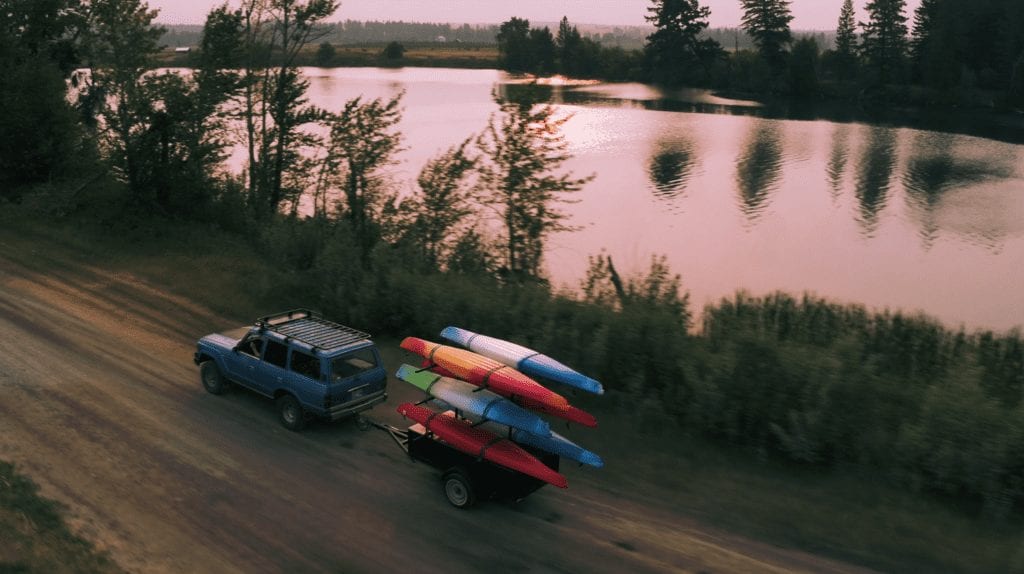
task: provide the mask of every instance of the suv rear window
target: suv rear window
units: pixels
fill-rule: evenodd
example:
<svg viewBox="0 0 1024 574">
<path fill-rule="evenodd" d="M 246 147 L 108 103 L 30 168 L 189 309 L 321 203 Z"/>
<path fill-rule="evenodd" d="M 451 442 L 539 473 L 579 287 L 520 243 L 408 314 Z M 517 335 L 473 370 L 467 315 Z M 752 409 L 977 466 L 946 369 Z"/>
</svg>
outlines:
<svg viewBox="0 0 1024 574">
<path fill-rule="evenodd" d="M 335 380 L 351 377 L 365 371 L 373 369 L 377 366 L 377 358 L 372 348 L 364 348 L 333 359 L 332 367 L 333 375 Z"/>
<path fill-rule="evenodd" d="M 319 380 L 321 371 L 320 359 L 311 355 L 293 349 L 291 359 L 291 370 L 296 373 L 300 374 L 315 380 Z"/>
</svg>

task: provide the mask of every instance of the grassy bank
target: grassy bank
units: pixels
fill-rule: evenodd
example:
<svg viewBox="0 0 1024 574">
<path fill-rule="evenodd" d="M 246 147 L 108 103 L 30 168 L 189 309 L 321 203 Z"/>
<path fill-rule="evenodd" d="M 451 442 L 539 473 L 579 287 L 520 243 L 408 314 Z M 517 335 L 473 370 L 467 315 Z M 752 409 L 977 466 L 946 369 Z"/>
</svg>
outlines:
<svg viewBox="0 0 1024 574">
<path fill-rule="evenodd" d="M 301 228 L 268 229 L 262 243 L 204 224 L 150 221 L 110 230 L 89 220 L 46 224 L 12 214 L 2 218 L 0 240 L 6 255 L 41 271 L 71 262 L 130 272 L 242 322 L 265 312 L 301 305 L 319 307 L 333 317 L 386 336 L 430 335 L 455 318 L 473 327 L 491 320 L 487 330 L 535 345 L 601 378 L 610 390 L 602 399 L 579 396 L 572 400 L 600 417 L 601 429 L 577 438 L 609 460 L 608 468 L 585 477 L 597 489 L 606 481 L 655 500 L 659 506 L 729 531 L 890 571 L 1024 572 L 1024 545 L 1019 514 L 995 497 L 990 513 L 982 496 L 961 490 L 956 472 L 941 475 L 951 487 L 946 490 L 924 483 L 908 489 L 900 466 L 872 471 L 889 439 L 883 432 L 905 416 L 910 424 L 895 458 L 912 451 L 924 456 L 928 425 L 919 423 L 921 408 L 894 411 L 924 396 L 926 378 L 949 379 L 937 370 L 959 355 L 942 352 L 942 328 L 926 322 L 900 330 L 867 313 L 827 304 L 804 314 L 780 297 L 774 306 L 741 298 L 720 307 L 701 337 L 688 336 L 656 306 L 624 313 L 535 291 L 504 290 L 487 281 L 447 279 L 426 275 L 378 275 L 354 283 L 324 262 L 346 254 L 337 240 L 324 248 Z M 951 426 L 944 458 L 914 460 L 937 474 L 969 463 L 957 448 L 984 447 L 988 437 L 969 426 L 993 413 L 983 408 L 967 427 Z M 808 424 L 844 414 L 851 434 L 818 441 L 782 440 L 835 428 Z M 858 332 L 892 352 L 859 347 Z M 806 405 L 794 420 L 778 404 Z M 939 400 L 952 421 L 968 415 Z M 814 406 L 828 406 L 818 418 L 800 420 Z M 838 368 L 844 352 L 849 354 L 848 372 Z M 985 472 L 991 458 L 971 467 Z M 825 382 L 844 382 L 825 393 Z M 941 416 L 932 427 L 953 424 Z M 876 393 L 867 404 L 856 395 Z M 966 393 L 969 404 L 981 404 L 975 395 Z M 1013 385 L 994 388 L 1012 393 Z M 813 402 L 824 395 L 834 402 Z"/>
<path fill-rule="evenodd" d="M 61 510 L 56 503 L 38 495 L 38 487 L 26 477 L 18 473 L 12 464 L 0 461 L 0 572 L 10 574 L 35 572 L 42 573 L 61 573 L 65 572 L 94 573 L 120 572 L 121 570 L 103 554 L 97 552 L 91 544 L 72 534 L 61 516 Z"/>
</svg>

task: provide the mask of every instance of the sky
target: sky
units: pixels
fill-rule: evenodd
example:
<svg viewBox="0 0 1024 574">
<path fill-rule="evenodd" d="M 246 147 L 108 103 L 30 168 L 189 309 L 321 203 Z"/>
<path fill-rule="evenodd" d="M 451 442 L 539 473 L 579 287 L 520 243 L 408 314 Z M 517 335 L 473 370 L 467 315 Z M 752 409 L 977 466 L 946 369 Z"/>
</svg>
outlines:
<svg viewBox="0 0 1024 574">
<path fill-rule="evenodd" d="M 650 0 L 366 0 L 341 0 L 341 7 L 330 20 L 398 20 L 423 22 L 480 23 L 500 23 L 514 16 L 528 19 L 532 22 L 557 22 L 563 15 L 576 24 L 643 25 L 647 7 L 651 5 Z M 827 30 L 835 28 L 843 0 L 791 0 L 791 10 L 794 16 L 790 28 L 804 30 Z M 160 10 L 159 22 L 170 24 L 201 24 L 211 7 L 221 4 L 224 0 L 148 0 L 149 5 Z M 742 13 L 739 0 L 702 0 L 701 5 L 711 7 L 711 27 L 738 27 Z M 910 18 L 921 0 L 907 0 L 907 13 Z M 854 5 L 858 7 L 858 19 L 864 20 L 862 6 L 867 0 L 854 0 Z M 231 5 L 238 5 L 238 0 L 231 0 Z"/>
</svg>

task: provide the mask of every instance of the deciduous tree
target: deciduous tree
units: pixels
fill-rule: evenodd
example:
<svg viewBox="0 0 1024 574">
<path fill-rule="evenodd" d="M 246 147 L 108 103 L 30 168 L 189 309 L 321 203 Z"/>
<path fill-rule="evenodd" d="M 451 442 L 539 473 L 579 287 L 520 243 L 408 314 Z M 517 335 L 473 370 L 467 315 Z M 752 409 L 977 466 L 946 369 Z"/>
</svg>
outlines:
<svg viewBox="0 0 1024 574">
<path fill-rule="evenodd" d="M 327 31 L 320 26 L 340 6 L 336 0 L 245 0 L 242 7 L 243 22 L 245 107 L 243 111 L 246 127 L 248 158 L 249 200 L 259 213 L 276 213 L 286 201 L 295 202 L 307 183 L 308 166 L 300 151 L 303 147 L 316 145 L 316 140 L 300 128 L 324 119 L 323 111 L 309 104 L 305 97 L 308 83 L 296 66 L 297 58 L 306 45 L 323 37 Z"/>
<path fill-rule="evenodd" d="M 386 190 L 381 170 L 394 161 L 394 156 L 401 148 L 401 134 L 395 128 L 401 119 L 401 93 L 389 100 L 376 99 L 366 102 L 359 98 L 348 101 L 340 112 L 330 117 L 330 140 L 323 166 L 316 205 L 317 214 L 326 217 L 328 208 L 326 200 L 332 187 L 339 189 L 343 198 L 343 216 L 350 224 L 357 236 L 366 256 L 375 238 L 374 227 Z"/>
<path fill-rule="evenodd" d="M 66 174 L 77 158 L 82 156 L 84 140 L 75 114 L 68 102 L 66 80 L 79 61 L 77 38 L 85 28 L 82 8 L 77 0 L 0 0 L 0 111 L 0 188 L 0 196 L 13 196 L 20 188 L 56 179 Z"/>
<path fill-rule="evenodd" d="M 576 178 L 570 172 L 561 172 L 562 165 L 571 157 L 561 129 L 571 116 L 557 116 L 554 108 L 549 105 L 536 105 L 537 100 L 529 93 L 519 100 L 501 102 L 500 113 L 491 118 L 490 124 L 477 141 L 484 157 L 481 167 L 484 203 L 495 210 L 500 216 L 504 238 L 504 269 L 512 280 L 541 279 L 543 252 L 546 240 L 552 233 L 574 229 L 567 222 L 568 214 L 559 209 L 559 204 L 572 203 L 571 194 L 580 190 L 593 177 Z"/>
<path fill-rule="evenodd" d="M 407 236 L 422 250 L 422 259 L 428 269 L 448 268 L 460 242 L 469 234 L 474 233 L 474 217 L 476 207 L 473 197 L 473 177 L 476 161 L 470 150 L 471 138 L 430 160 L 421 171 L 417 179 L 417 191 L 402 203 L 399 210 L 408 217 Z"/>
<path fill-rule="evenodd" d="M 528 71 L 531 67 L 531 62 L 529 61 L 530 45 L 529 33 L 530 25 L 528 20 L 514 17 L 500 25 L 499 31 L 496 37 L 498 45 L 499 54 L 498 59 L 499 65 L 502 69 L 515 72 Z"/>
<path fill-rule="evenodd" d="M 150 95 L 144 87 L 144 73 L 152 67 L 153 58 L 158 49 L 158 39 L 164 30 L 152 24 L 158 13 L 141 0 L 96 0 L 91 4 L 90 19 L 90 43 L 95 61 L 90 77 L 89 90 L 97 94 L 102 122 L 100 135 L 104 151 L 114 168 L 124 178 L 135 201 L 148 201 L 146 195 L 152 191 L 151 158 L 147 157 L 153 149 L 152 140 L 160 135 L 154 133 L 150 122 L 155 112 Z"/>
</svg>

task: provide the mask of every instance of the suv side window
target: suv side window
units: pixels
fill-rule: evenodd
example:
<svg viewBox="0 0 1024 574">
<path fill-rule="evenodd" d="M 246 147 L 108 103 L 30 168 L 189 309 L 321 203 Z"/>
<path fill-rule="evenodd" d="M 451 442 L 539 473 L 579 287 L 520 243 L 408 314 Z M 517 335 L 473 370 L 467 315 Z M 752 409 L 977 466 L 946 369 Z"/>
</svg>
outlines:
<svg viewBox="0 0 1024 574">
<path fill-rule="evenodd" d="M 285 369 L 288 349 L 284 344 L 271 340 L 267 340 L 263 361 Z"/>
<path fill-rule="evenodd" d="M 290 366 L 292 371 L 296 373 L 310 378 L 314 380 L 320 380 L 321 366 L 319 358 L 313 356 L 297 350 L 293 349 L 291 353 L 291 361 Z"/>
<path fill-rule="evenodd" d="M 338 380 L 357 375 L 365 371 L 373 369 L 377 366 L 377 357 L 372 348 L 368 347 L 347 354 L 334 359 L 332 364 L 334 380 Z"/>
<path fill-rule="evenodd" d="M 263 346 L 263 340 L 257 335 L 249 335 L 246 339 L 239 344 L 239 350 L 243 353 L 259 359 L 261 354 Z"/>
</svg>

